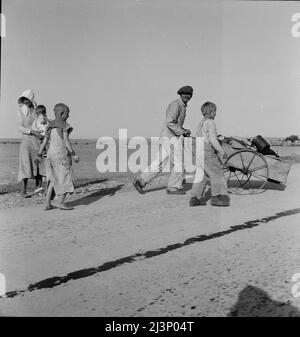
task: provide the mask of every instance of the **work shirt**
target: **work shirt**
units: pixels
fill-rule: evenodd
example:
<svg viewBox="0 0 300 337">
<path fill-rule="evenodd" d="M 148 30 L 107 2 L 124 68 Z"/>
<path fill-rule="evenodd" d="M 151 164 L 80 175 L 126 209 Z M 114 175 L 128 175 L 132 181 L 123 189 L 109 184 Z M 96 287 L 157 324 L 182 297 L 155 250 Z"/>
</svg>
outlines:
<svg viewBox="0 0 300 337">
<path fill-rule="evenodd" d="M 182 127 L 185 119 L 186 113 L 186 107 L 187 105 L 183 102 L 181 98 L 180 98 L 171 102 L 168 106 L 166 112 L 166 119 L 160 134 L 160 137 L 166 137 L 170 138 L 176 136 L 174 137 L 178 137 L 181 135 L 185 133 L 185 129 Z"/>
</svg>

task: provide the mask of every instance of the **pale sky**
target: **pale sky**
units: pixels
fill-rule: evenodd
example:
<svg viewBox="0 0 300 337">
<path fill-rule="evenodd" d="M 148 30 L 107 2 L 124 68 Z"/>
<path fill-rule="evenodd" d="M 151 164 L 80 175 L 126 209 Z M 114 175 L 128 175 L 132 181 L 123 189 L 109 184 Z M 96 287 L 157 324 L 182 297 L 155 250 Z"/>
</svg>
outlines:
<svg viewBox="0 0 300 337">
<path fill-rule="evenodd" d="M 73 138 L 97 138 L 103 136 L 118 136 L 118 128 L 127 128 L 130 136 L 158 136 L 164 120 L 167 105 L 179 96 L 175 93 L 182 85 L 191 85 L 194 89 L 194 95 L 188 106 L 185 127 L 194 131 L 201 117 L 201 105 L 208 100 L 215 102 L 218 107 L 216 121 L 219 133 L 228 136 L 250 137 L 260 134 L 266 137 L 284 137 L 294 134 L 300 135 L 299 111 L 300 105 L 300 39 L 292 36 L 292 15 L 300 11 L 300 3 L 293 1 L 234 1 L 160 0 L 2 0 L 2 11 L 6 19 L 6 36 L 2 40 L 0 138 L 20 137 L 17 128 L 17 99 L 24 89 L 33 88 L 37 103 L 47 107 L 49 117 L 53 118 L 53 106 L 60 101 L 68 104 L 71 109 L 69 123 L 74 127 Z"/>
</svg>

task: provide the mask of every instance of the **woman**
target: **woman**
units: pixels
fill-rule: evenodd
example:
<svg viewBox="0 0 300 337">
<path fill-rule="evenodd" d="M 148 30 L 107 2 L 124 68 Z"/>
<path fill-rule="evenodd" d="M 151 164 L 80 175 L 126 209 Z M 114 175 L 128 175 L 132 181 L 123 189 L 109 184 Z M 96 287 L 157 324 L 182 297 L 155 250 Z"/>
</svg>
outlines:
<svg viewBox="0 0 300 337">
<path fill-rule="evenodd" d="M 18 100 L 19 109 L 18 112 L 18 129 L 22 135 L 22 139 L 20 147 L 19 158 L 19 162 L 18 181 L 22 181 L 21 196 L 28 197 L 27 190 L 27 185 L 28 179 L 34 178 L 36 181 L 36 188 L 42 190 L 42 183 L 41 166 L 35 164 L 34 160 L 37 155 L 40 145 L 40 141 L 43 137 L 40 132 L 32 130 L 31 127 L 33 121 L 37 118 L 35 110 L 36 104 L 34 100 L 34 92 L 30 89 L 26 89 L 21 95 Z"/>
</svg>

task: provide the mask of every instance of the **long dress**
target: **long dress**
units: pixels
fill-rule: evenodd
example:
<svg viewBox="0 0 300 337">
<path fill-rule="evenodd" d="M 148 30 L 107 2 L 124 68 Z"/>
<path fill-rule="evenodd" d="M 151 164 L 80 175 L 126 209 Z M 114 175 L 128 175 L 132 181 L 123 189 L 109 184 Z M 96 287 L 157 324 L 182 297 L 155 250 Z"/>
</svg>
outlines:
<svg viewBox="0 0 300 337">
<path fill-rule="evenodd" d="M 56 195 L 61 195 L 74 192 L 74 188 L 72 170 L 72 162 L 70 154 L 69 154 L 64 140 L 59 134 L 57 129 L 53 128 L 50 132 L 49 147 L 47 153 L 47 162 L 46 166 L 47 172 L 47 179 L 51 182 L 54 189 Z M 68 123 L 65 129 L 63 129 L 70 133 L 72 131 L 72 127 Z"/>
<path fill-rule="evenodd" d="M 18 111 L 19 125 L 19 131 L 22 132 L 22 139 L 19 151 L 19 159 L 18 182 L 26 178 L 34 178 L 38 175 L 45 175 L 44 169 L 44 165 L 35 165 L 34 160 L 37 156 L 39 149 L 40 145 L 40 141 L 34 136 L 29 134 L 33 121 L 37 118 L 35 110 L 30 110 L 26 116 L 22 112 Z"/>
</svg>

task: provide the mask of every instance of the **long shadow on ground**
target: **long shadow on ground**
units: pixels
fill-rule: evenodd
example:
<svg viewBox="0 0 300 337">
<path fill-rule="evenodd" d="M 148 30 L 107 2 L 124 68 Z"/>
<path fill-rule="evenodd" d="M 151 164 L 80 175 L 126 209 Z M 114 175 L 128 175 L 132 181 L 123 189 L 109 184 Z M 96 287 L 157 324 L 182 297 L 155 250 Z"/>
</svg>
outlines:
<svg viewBox="0 0 300 337">
<path fill-rule="evenodd" d="M 145 189 L 145 193 L 149 193 L 165 189 L 166 191 L 167 187 L 168 186 L 160 186 L 162 187 L 158 187 L 149 189 Z M 192 183 L 186 183 L 184 184 L 183 185 L 183 190 L 187 192 L 188 191 L 192 188 Z"/>
<path fill-rule="evenodd" d="M 237 303 L 232 307 L 230 313 L 226 316 L 231 317 L 300 317 L 300 313 L 298 309 L 290 304 L 289 301 L 285 302 L 281 302 L 272 300 L 266 292 L 254 286 L 248 285 L 240 292 L 238 298 Z"/>
<path fill-rule="evenodd" d="M 89 205 L 93 203 L 106 196 L 113 196 L 117 192 L 125 185 L 121 184 L 117 185 L 117 186 L 109 188 L 103 188 L 88 195 L 82 198 L 71 201 L 67 203 L 68 205 L 74 207 L 80 205 Z"/>
</svg>

